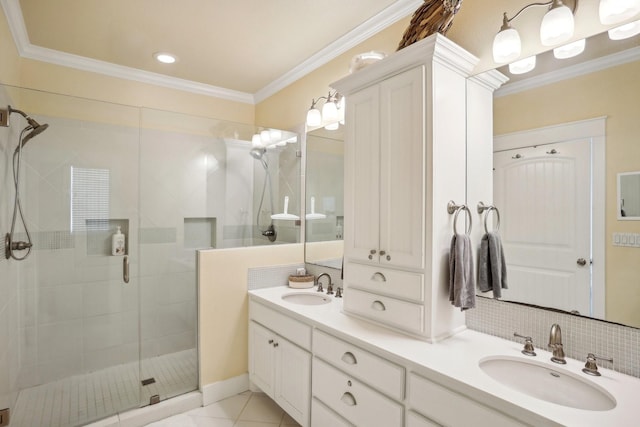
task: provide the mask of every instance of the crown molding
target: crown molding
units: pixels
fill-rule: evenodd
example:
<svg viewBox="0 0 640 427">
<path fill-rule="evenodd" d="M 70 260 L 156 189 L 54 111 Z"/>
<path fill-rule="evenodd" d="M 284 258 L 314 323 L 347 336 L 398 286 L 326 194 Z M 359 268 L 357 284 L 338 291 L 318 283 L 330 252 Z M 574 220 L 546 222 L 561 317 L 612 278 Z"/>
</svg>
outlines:
<svg viewBox="0 0 640 427">
<path fill-rule="evenodd" d="M 18 0 L 0 0 L 6 16 L 17 50 L 21 57 L 118 78 L 140 82 L 253 105 L 262 101 L 323 65 L 392 24 L 414 12 L 424 0 L 399 0 L 368 20 L 267 85 L 254 94 L 229 89 L 141 70 L 33 45 L 29 40 L 20 5 Z"/>
<path fill-rule="evenodd" d="M 575 77 L 606 69 L 615 66 L 635 61 L 640 59 L 640 47 L 636 47 L 571 66 L 505 85 L 495 91 L 495 97 L 500 97 L 517 93 Z"/>
<path fill-rule="evenodd" d="M 411 14 L 422 4 L 425 0 L 399 0 L 379 13 L 319 51 L 300 64 L 256 92 L 254 96 L 257 103 L 261 102 L 301 78 L 366 40 L 384 29 Z"/>
</svg>

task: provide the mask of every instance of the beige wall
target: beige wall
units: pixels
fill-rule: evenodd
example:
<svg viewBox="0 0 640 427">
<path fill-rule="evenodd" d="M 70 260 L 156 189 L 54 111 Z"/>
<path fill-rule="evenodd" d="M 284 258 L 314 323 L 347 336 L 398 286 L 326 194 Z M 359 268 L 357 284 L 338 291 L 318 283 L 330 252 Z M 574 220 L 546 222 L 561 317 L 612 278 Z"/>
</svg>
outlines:
<svg viewBox="0 0 640 427">
<path fill-rule="evenodd" d="M 611 241 L 613 232 L 631 232 L 640 233 L 640 221 L 617 221 L 616 184 L 617 172 L 640 171 L 640 145 L 638 141 L 640 130 L 638 99 L 640 92 L 640 61 L 598 72 L 528 91 L 496 99 L 494 104 L 495 134 L 500 134 L 607 115 L 606 131 L 606 319 L 612 321 L 640 327 L 640 288 L 638 284 L 638 249 L 612 246 Z"/>
<path fill-rule="evenodd" d="M 250 124 L 254 123 L 255 106 L 167 88 L 121 79 L 32 60 L 20 58 L 11 34 L 2 8 L 0 8 L 0 84 L 9 85 L 121 104 L 146 107 Z M 55 111 L 30 111 L 30 113 L 55 113 Z M 16 108 L 26 108 L 21 105 L 15 105 Z"/>
<path fill-rule="evenodd" d="M 246 373 L 248 365 L 248 315 L 247 272 L 249 268 L 298 263 L 302 263 L 304 258 L 304 249 L 302 244 L 270 246 L 198 251 L 198 269 L 200 288 L 199 318 L 200 330 L 201 384 L 206 385 L 232 378 Z"/>
</svg>

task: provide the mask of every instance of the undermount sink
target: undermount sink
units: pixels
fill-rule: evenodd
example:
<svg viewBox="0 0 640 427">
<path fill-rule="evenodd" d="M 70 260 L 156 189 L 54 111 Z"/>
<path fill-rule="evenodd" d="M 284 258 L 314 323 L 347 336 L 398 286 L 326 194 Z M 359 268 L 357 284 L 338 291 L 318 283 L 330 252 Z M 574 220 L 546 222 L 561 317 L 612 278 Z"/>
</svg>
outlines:
<svg viewBox="0 0 640 427">
<path fill-rule="evenodd" d="M 479 363 L 480 368 L 496 381 L 508 387 L 535 398 L 560 405 L 584 410 L 601 411 L 612 410 L 616 405 L 616 399 L 603 388 L 564 369 L 555 369 L 551 366 L 541 362 L 524 360 L 520 358 L 501 356 L 484 358 Z"/>
<path fill-rule="evenodd" d="M 287 302 L 303 305 L 321 305 L 326 304 L 331 302 L 331 299 L 325 295 L 320 293 L 303 293 L 299 292 L 297 293 L 289 293 L 282 296 L 282 299 Z"/>
</svg>

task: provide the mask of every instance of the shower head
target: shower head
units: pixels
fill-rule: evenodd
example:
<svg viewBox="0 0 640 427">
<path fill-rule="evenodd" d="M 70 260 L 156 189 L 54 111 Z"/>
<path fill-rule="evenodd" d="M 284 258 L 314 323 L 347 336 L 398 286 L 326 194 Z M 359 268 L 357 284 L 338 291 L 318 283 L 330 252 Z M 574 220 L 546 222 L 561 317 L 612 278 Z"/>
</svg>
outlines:
<svg viewBox="0 0 640 427">
<path fill-rule="evenodd" d="M 255 147 L 250 150 L 250 152 L 251 156 L 258 160 L 261 160 L 266 152 L 266 148 L 260 147 Z"/>
<path fill-rule="evenodd" d="M 27 129 L 30 127 L 32 129 L 31 132 L 26 135 L 16 149 L 16 152 L 21 146 L 23 147 L 29 140 L 38 135 L 44 131 L 48 128 L 48 124 L 39 124 L 36 120 L 32 118 L 22 111 L 17 109 L 12 108 L 9 104 L 8 109 L 9 113 L 15 112 L 23 116 L 27 121 L 29 125 Z"/>
</svg>

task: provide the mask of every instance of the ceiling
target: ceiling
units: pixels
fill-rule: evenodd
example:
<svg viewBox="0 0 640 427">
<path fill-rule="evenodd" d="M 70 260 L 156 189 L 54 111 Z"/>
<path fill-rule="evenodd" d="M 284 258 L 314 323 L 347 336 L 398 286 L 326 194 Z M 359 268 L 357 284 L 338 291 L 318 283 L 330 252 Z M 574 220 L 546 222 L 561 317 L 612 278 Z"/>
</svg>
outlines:
<svg viewBox="0 0 640 427">
<path fill-rule="evenodd" d="M 423 2 L 419 0 L 195 0 L 168 1 L 164 0 L 59 0 L 53 1 L 31 0 L 0 0 L 7 16 L 12 33 L 22 56 L 112 75 L 203 92 L 244 102 L 255 103 L 267 97 L 389 25 L 411 14 Z M 171 65 L 158 63 L 152 55 L 160 51 L 170 52 L 180 59 Z"/>
</svg>

